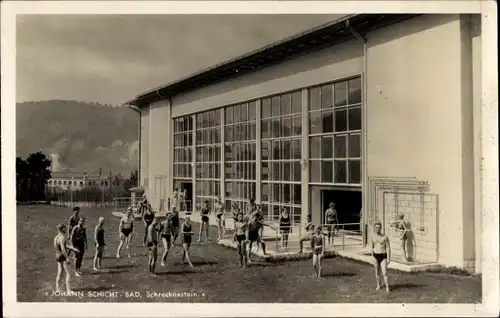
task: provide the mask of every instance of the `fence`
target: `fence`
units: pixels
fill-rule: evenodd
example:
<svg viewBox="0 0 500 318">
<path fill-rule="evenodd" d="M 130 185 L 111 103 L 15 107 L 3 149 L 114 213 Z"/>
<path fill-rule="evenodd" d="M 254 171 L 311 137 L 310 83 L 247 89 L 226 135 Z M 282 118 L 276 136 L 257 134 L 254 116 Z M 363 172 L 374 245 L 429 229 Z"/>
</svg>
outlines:
<svg viewBox="0 0 500 318">
<path fill-rule="evenodd" d="M 266 250 L 275 253 L 296 253 L 300 252 L 301 240 L 303 245 L 303 252 L 311 251 L 309 236 L 302 225 L 296 224 L 289 227 L 288 237 L 282 234 L 287 234 L 282 231 L 277 223 L 273 223 L 264 225 L 262 237 L 266 244 Z M 326 224 L 321 225 L 326 244 L 325 250 L 330 251 L 350 249 L 361 249 L 363 245 L 360 223 L 344 223 L 342 224 L 336 224 L 332 230 L 331 243 L 328 239 L 328 230 L 331 226 Z M 232 240 L 234 236 L 234 230 L 230 227 L 226 229 L 224 238 Z"/>
<path fill-rule="evenodd" d="M 88 190 L 76 190 L 72 191 L 70 190 L 47 192 L 46 196 L 49 200 L 51 205 L 69 207 L 73 206 L 92 207 L 113 207 L 113 199 L 114 197 L 113 192 L 105 189 L 90 189 Z"/>
</svg>

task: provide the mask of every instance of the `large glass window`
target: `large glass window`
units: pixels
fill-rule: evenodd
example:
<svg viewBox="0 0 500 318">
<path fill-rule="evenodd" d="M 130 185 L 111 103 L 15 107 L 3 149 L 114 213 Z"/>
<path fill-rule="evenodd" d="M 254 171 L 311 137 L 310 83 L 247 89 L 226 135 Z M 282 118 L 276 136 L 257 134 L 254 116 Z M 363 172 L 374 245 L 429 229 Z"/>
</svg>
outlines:
<svg viewBox="0 0 500 318">
<path fill-rule="evenodd" d="M 340 81 L 335 83 L 316 87 L 309 89 L 309 129 L 310 134 L 309 151 L 310 182 L 315 183 L 346 184 L 361 184 L 361 78 L 357 77 L 352 79 Z"/>
<path fill-rule="evenodd" d="M 280 210 L 286 207 L 296 222 L 300 222 L 300 203 L 301 161 L 302 105 L 302 97 L 301 90 L 268 98 L 263 98 L 261 104 L 262 124 L 262 140 L 261 145 L 262 161 L 262 205 L 264 214 L 270 220 L 277 220 L 280 214 Z"/>
<path fill-rule="evenodd" d="M 192 179 L 192 165 L 191 167 L 193 152 L 193 124 L 191 115 L 173 119 L 174 127 L 174 150 L 173 171 L 175 179 Z"/>
<path fill-rule="evenodd" d="M 196 114 L 196 192 L 196 210 L 201 209 L 201 204 L 207 199 L 212 205 L 216 198 L 220 193 L 221 161 L 221 110 L 218 109 Z"/>
<path fill-rule="evenodd" d="M 225 107 L 225 139 L 224 143 L 225 163 L 224 172 L 225 176 L 226 206 L 229 210 L 233 201 L 240 202 L 247 202 L 250 198 L 255 196 L 256 168 L 257 164 L 256 151 L 256 101 Z"/>
</svg>

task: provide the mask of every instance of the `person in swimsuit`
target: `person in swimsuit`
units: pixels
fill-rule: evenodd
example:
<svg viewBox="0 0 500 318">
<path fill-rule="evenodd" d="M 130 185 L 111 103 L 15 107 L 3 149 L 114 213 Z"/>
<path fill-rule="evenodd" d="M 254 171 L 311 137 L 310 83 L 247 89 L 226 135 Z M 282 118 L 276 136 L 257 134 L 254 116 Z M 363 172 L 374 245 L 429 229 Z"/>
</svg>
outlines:
<svg viewBox="0 0 500 318">
<path fill-rule="evenodd" d="M 253 198 L 251 198 L 246 206 L 245 214 L 246 216 L 250 216 L 254 211 L 255 213 L 256 208 L 255 199 Z"/>
<path fill-rule="evenodd" d="M 245 268 L 248 258 L 248 254 L 246 251 L 246 237 L 245 232 L 246 234 L 247 225 L 244 221 L 243 218 L 243 214 L 240 214 L 235 222 L 235 228 L 234 239 L 237 243 L 237 251 L 239 256 L 240 264 L 241 267 Z"/>
<path fill-rule="evenodd" d="M 179 207 L 180 211 L 186 211 L 187 208 L 186 203 L 186 199 L 187 193 L 186 189 L 181 189 L 180 193 L 179 194 Z"/>
<path fill-rule="evenodd" d="M 161 232 L 160 236 L 163 244 L 164 250 L 161 261 L 161 266 L 166 266 L 166 261 L 170 248 L 172 245 L 172 239 L 174 231 L 174 229 L 172 221 L 172 214 L 168 213 L 166 217 L 166 220 L 161 223 Z"/>
<path fill-rule="evenodd" d="M 144 229 L 144 234 L 143 243 L 145 247 L 146 245 L 147 237 L 148 233 L 148 229 L 149 227 L 152 223 L 155 217 L 155 213 L 153 212 L 150 204 L 147 204 L 144 208 L 143 217 Z"/>
<path fill-rule="evenodd" d="M 172 234 L 173 236 L 171 244 L 172 248 L 174 246 L 174 242 L 175 242 L 179 235 L 180 222 L 179 217 L 179 212 L 177 209 L 173 209 L 175 210 L 172 210 L 172 222 L 173 232 Z"/>
<path fill-rule="evenodd" d="M 155 216 L 152 221 L 149 225 L 147 229 L 146 246 L 148 247 L 149 253 L 148 261 L 149 267 L 149 273 L 153 275 L 157 275 L 155 271 L 157 259 L 158 239 L 160 229 L 158 221 Z"/>
<path fill-rule="evenodd" d="M 217 241 L 221 240 L 224 237 L 225 233 L 225 215 L 223 203 L 220 197 L 217 197 L 216 204 L 215 202 L 214 209 L 215 207 L 216 218 L 218 230 L 218 236 Z"/>
<path fill-rule="evenodd" d="M 237 203 L 236 202 L 232 202 L 231 208 L 231 212 L 232 216 L 231 216 L 233 220 L 233 230 L 237 229 L 235 225 L 239 218 L 240 209 L 239 208 Z"/>
<path fill-rule="evenodd" d="M 317 278 L 321 277 L 321 260 L 324 256 L 325 240 L 324 236 L 322 232 L 321 226 L 317 226 L 319 227 L 316 227 L 315 234 L 311 236 L 311 246 L 313 254 L 313 267 Z"/>
<path fill-rule="evenodd" d="M 183 247 L 183 254 L 182 261 L 184 265 L 186 258 L 190 267 L 194 267 L 191 261 L 189 256 L 189 252 L 192 240 L 192 236 L 194 235 L 194 232 L 192 232 L 192 226 L 189 215 L 188 217 L 187 215 L 184 222 L 181 227 L 181 232 Z"/>
<path fill-rule="evenodd" d="M 264 221 L 264 217 L 262 212 L 262 208 L 260 204 L 256 204 L 256 209 L 254 213 L 254 216 L 257 221 L 258 229 L 257 228 L 258 235 L 260 239 L 257 245 L 257 251 L 259 251 L 262 245 L 261 241 L 264 242 L 263 239 L 263 230 L 265 225 Z M 265 248 L 263 245 L 263 251 L 265 255 Z"/>
<path fill-rule="evenodd" d="M 56 289 L 58 291 L 60 291 L 60 281 L 62 277 L 64 271 L 66 275 L 66 286 L 67 292 L 71 292 L 70 282 L 70 278 L 69 265 L 70 262 L 68 254 L 68 250 L 66 233 L 67 227 L 63 224 L 59 224 L 57 227 L 58 234 L 54 238 L 53 245 L 55 249 L 55 256 L 57 264 Z"/>
<path fill-rule="evenodd" d="M 103 217 L 99 217 L 97 227 L 96 225 L 94 233 L 95 247 L 95 254 L 93 264 L 93 269 L 96 270 L 100 270 L 101 268 L 101 262 L 105 246 L 104 237 L 104 219 Z"/>
<path fill-rule="evenodd" d="M 172 194 L 170 203 L 171 205 L 171 209 L 172 211 L 177 210 L 178 212 L 179 208 L 179 192 L 178 188 L 175 188 L 173 193 Z"/>
<path fill-rule="evenodd" d="M 290 216 L 287 209 L 283 207 L 279 222 L 279 225 L 281 237 L 281 245 L 283 249 L 287 249 L 288 247 L 288 242 L 289 232 L 290 234 L 292 229 Z"/>
<path fill-rule="evenodd" d="M 304 252 L 303 251 L 303 243 L 307 241 L 311 241 L 311 237 L 314 235 L 315 231 L 314 232 L 315 227 L 311 220 L 311 214 L 307 215 L 307 222 L 305 226 L 304 226 L 306 233 L 299 241 L 300 253 Z"/>
<path fill-rule="evenodd" d="M 131 242 L 133 237 L 134 231 L 133 232 L 134 226 L 134 222 L 135 218 L 133 214 L 133 210 L 132 207 L 128 207 L 125 215 L 121 219 L 119 225 L 119 236 L 120 242 L 116 254 L 116 258 L 120 258 L 120 252 L 125 242 L 128 254 L 128 257 L 131 258 Z"/>
<path fill-rule="evenodd" d="M 78 207 L 74 207 L 73 209 L 73 213 L 69 219 L 68 222 L 67 231 L 68 229 L 68 235 L 71 235 L 73 228 L 74 227 L 79 223 L 80 215 L 80 208 Z M 71 249 L 68 253 L 68 256 L 70 256 L 72 251 Z"/>
<path fill-rule="evenodd" d="M 247 220 L 243 215 L 242 222 L 246 223 L 246 256 L 248 264 L 251 264 L 251 251 L 253 242 L 257 242 L 257 246 L 259 243 L 262 247 L 264 255 L 266 255 L 266 244 L 262 238 L 259 234 L 259 230 L 263 225 L 263 220 L 256 210 Z"/>
<path fill-rule="evenodd" d="M 329 205 L 329 207 L 325 212 L 325 221 L 327 229 L 328 241 L 329 244 L 333 244 L 334 240 L 334 234 L 336 226 L 337 220 L 337 212 L 335 209 L 335 203 L 331 202 Z"/>
<path fill-rule="evenodd" d="M 87 239 L 86 230 L 84 226 L 85 222 L 85 218 L 81 217 L 78 223 L 72 230 L 70 237 L 70 241 L 74 247 L 79 251 L 75 253 L 75 276 L 79 277 L 82 275 L 81 268 L 84 253 L 87 249 Z"/>
<path fill-rule="evenodd" d="M 390 225 L 395 228 L 399 233 L 399 237 L 401 245 L 401 249 L 402 249 L 405 260 L 409 260 L 406 250 L 406 245 L 408 237 L 409 228 L 407 223 L 404 219 L 405 215 L 403 213 L 399 213 L 399 217 L 398 221 L 395 222 Z"/>
<path fill-rule="evenodd" d="M 199 232 L 199 236 L 198 243 L 201 242 L 201 238 L 204 231 L 205 233 L 205 243 L 207 243 L 209 238 L 209 216 L 211 212 L 209 206 L 209 202 L 210 201 L 206 200 L 203 205 L 201 211 L 201 224 Z"/>
<path fill-rule="evenodd" d="M 380 222 L 375 222 L 374 227 L 374 232 L 371 238 L 371 254 L 374 259 L 375 273 L 376 283 L 377 285 L 376 290 L 380 290 L 380 271 L 382 274 L 383 278 L 387 292 L 389 292 L 389 287 L 387 273 L 387 269 L 389 262 L 390 264 L 391 252 L 390 243 L 388 237 L 384 234 L 381 231 L 382 226 Z"/>
</svg>

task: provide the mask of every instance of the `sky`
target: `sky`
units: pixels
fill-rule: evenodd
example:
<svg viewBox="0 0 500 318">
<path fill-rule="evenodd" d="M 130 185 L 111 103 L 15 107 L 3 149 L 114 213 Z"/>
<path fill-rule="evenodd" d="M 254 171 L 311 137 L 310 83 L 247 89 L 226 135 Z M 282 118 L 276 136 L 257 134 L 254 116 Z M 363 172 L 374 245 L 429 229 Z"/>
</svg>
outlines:
<svg viewBox="0 0 500 318">
<path fill-rule="evenodd" d="M 322 24 L 338 19 L 340 15 L 319 15 L 18 15 L 17 20 L 17 62 L 17 102 L 56 99 L 65 99 L 118 105 L 145 91 L 168 83 L 203 69 Z"/>
</svg>

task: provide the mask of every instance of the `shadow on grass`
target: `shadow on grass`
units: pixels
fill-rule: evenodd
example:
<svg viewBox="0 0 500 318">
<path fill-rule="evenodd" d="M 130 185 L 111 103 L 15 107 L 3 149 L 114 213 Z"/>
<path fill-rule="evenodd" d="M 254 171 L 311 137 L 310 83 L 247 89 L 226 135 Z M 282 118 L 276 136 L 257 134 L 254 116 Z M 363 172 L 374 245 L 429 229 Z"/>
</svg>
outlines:
<svg viewBox="0 0 500 318">
<path fill-rule="evenodd" d="M 398 289 L 415 288 L 425 287 L 427 285 L 420 284 L 406 283 L 402 283 L 400 284 L 396 284 L 390 285 L 391 291 L 398 290 Z"/>
<path fill-rule="evenodd" d="M 94 272 L 90 272 L 89 275 L 93 276 L 109 274 L 117 274 L 129 272 L 128 270 L 123 270 L 105 269 L 100 270 L 102 271 Z"/>
<path fill-rule="evenodd" d="M 123 265 L 118 265 L 107 267 L 110 269 L 121 269 L 132 268 L 135 266 L 130 264 L 125 264 Z"/>
<path fill-rule="evenodd" d="M 200 260 L 198 261 L 192 261 L 192 264 L 195 265 L 216 265 L 220 263 L 215 261 L 210 261 Z"/>
<path fill-rule="evenodd" d="M 350 277 L 359 275 L 357 273 L 347 272 L 329 272 L 331 273 L 326 273 L 322 274 L 322 277 Z"/>
</svg>

